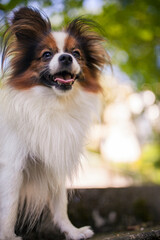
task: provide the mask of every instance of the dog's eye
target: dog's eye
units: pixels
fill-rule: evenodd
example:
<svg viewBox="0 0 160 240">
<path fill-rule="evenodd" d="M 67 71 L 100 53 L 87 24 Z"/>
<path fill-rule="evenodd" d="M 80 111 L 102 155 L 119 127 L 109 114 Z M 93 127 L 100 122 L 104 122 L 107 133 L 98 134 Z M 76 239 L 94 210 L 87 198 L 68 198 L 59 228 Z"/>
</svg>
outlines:
<svg viewBox="0 0 160 240">
<path fill-rule="evenodd" d="M 72 55 L 76 58 L 80 59 L 81 55 L 79 50 L 74 50 L 73 52 L 72 50 Z"/>
<path fill-rule="evenodd" d="M 48 51 L 47 51 L 43 53 L 42 58 L 45 62 L 46 61 L 49 60 L 52 56 L 52 52 Z"/>
</svg>

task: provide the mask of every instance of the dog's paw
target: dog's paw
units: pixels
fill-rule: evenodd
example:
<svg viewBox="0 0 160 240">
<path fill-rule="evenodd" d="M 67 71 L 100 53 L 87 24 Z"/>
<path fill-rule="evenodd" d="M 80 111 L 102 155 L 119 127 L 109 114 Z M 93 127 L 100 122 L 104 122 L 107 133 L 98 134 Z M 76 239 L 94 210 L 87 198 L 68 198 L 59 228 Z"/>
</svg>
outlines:
<svg viewBox="0 0 160 240">
<path fill-rule="evenodd" d="M 91 238 L 94 234 L 94 233 L 89 226 L 84 226 L 86 227 L 78 228 L 80 229 L 76 228 L 70 232 L 66 233 L 65 234 L 67 240 L 84 240 L 88 238 Z"/>
</svg>

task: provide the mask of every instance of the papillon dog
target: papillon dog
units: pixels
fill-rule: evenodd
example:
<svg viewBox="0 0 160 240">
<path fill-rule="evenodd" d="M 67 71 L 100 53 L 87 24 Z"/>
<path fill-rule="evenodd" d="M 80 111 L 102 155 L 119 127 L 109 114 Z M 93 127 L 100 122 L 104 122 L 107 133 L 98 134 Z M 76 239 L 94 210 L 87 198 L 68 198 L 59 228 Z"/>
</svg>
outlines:
<svg viewBox="0 0 160 240">
<path fill-rule="evenodd" d="M 92 118 L 92 114 L 96 109 L 97 95 L 101 90 L 101 86 L 99 81 L 101 70 L 108 60 L 108 57 L 103 45 L 103 38 L 98 35 L 92 28 L 92 21 L 81 17 L 75 19 L 68 24 L 68 26 L 61 31 L 52 31 L 50 22 L 46 15 L 33 7 L 23 7 L 14 11 L 9 26 L 4 35 L 2 54 L 2 63 L 7 60 L 8 70 L 0 90 L 0 240 L 18 240 L 23 239 L 15 234 L 15 226 L 19 215 L 23 215 L 24 220 L 28 219 L 30 228 L 42 213 L 43 209 L 47 206 L 52 216 L 53 224 L 57 225 L 61 232 L 64 233 L 67 239 L 77 240 L 89 238 L 93 236 L 93 232 L 89 226 L 78 228 L 73 226 L 68 217 L 67 208 L 66 179 L 71 180 L 76 173 L 80 162 L 80 154 L 82 153 L 84 136 Z M 24 224 L 23 220 L 20 224 Z"/>
</svg>

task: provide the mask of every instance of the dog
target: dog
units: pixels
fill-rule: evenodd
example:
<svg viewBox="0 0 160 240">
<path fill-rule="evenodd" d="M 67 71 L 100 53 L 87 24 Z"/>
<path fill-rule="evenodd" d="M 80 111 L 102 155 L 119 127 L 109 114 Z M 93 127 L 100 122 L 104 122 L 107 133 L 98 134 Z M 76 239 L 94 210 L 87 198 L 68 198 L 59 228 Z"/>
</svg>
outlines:
<svg viewBox="0 0 160 240">
<path fill-rule="evenodd" d="M 22 238 L 16 235 L 14 231 L 17 218 L 19 212 L 25 219 L 29 219 L 30 228 L 32 227 L 43 211 L 44 207 L 48 207 L 52 215 L 53 224 L 58 226 L 61 232 L 64 233 L 67 239 L 77 240 L 89 238 L 93 236 L 93 232 L 90 227 L 86 226 L 79 229 L 73 226 L 68 217 L 67 208 L 66 179 L 71 180 L 76 173 L 80 162 L 80 154 L 82 153 L 84 137 L 92 119 L 92 114 L 96 109 L 97 95 L 101 90 L 101 86 L 99 78 L 102 69 L 108 60 L 108 56 L 103 45 L 103 38 L 92 30 L 93 22 L 82 17 L 77 18 L 72 21 L 61 31 L 52 31 L 50 22 L 47 16 L 37 9 L 30 7 L 22 7 L 14 11 L 9 26 L 4 35 L 3 46 L 2 62 L 8 61 L 8 70 L 3 81 L 3 85 L 0 90 L 0 240 L 21 240 Z"/>
</svg>

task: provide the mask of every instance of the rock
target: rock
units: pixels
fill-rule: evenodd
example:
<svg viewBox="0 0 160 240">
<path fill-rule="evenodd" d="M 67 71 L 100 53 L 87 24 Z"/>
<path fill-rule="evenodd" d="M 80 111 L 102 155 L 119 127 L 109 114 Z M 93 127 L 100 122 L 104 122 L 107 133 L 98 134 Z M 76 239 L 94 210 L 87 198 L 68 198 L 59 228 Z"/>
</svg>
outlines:
<svg viewBox="0 0 160 240">
<path fill-rule="evenodd" d="M 145 240 L 160 239 L 160 228 L 155 228 L 160 221 L 160 209 L 159 205 L 160 201 L 160 186 L 143 186 L 141 187 L 115 188 L 99 189 L 87 189 L 75 190 L 75 193 L 69 197 L 69 215 L 71 220 L 75 226 L 80 227 L 87 225 L 91 225 L 96 233 L 97 233 L 93 239 L 96 240 L 128 240 L 132 239 L 141 240 L 141 239 Z M 47 226 L 47 231 L 43 223 L 41 229 L 38 224 L 37 230 L 36 227 L 33 232 L 28 235 L 24 234 L 24 240 L 64 240 L 64 236 L 60 234 L 57 230 L 53 230 L 53 226 L 48 221 Z M 96 235 L 98 234 L 105 234 L 103 235 Z"/>
</svg>

